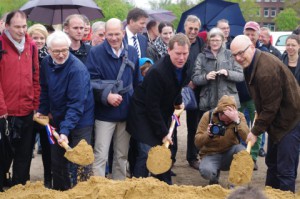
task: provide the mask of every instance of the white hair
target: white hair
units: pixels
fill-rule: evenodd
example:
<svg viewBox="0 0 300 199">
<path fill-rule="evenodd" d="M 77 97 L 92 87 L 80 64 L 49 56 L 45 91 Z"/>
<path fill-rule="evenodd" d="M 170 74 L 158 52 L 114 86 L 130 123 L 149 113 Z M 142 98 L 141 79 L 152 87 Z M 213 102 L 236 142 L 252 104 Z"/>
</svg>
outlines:
<svg viewBox="0 0 300 199">
<path fill-rule="evenodd" d="M 92 32 L 95 32 L 99 30 L 100 29 L 106 30 L 105 29 L 105 22 L 101 21 L 96 21 L 98 22 L 93 23 L 92 28 Z"/>
<path fill-rule="evenodd" d="M 61 31 L 57 30 L 51 34 L 47 37 L 47 42 L 46 40 L 47 47 L 51 48 L 52 44 L 54 41 L 56 42 L 60 41 L 58 42 L 67 42 L 69 48 L 71 44 L 71 41 L 67 34 Z"/>
</svg>

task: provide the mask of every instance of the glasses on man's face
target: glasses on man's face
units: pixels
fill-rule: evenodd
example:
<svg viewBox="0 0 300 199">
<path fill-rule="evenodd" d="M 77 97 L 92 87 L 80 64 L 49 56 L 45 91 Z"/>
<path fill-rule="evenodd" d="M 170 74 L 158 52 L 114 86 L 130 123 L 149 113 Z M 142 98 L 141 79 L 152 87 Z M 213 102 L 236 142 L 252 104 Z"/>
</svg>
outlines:
<svg viewBox="0 0 300 199">
<path fill-rule="evenodd" d="M 239 51 L 239 52 L 231 55 L 231 56 L 236 58 L 238 56 L 242 57 L 246 51 L 250 46 L 249 44 L 243 51 Z"/>
<path fill-rule="evenodd" d="M 189 27 L 188 30 L 190 31 L 194 31 L 198 32 L 199 30 L 199 28 L 197 28 Z"/>
<path fill-rule="evenodd" d="M 51 50 L 52 53 L 57 56 L 58 55 L 61 53 L 64 55 L 66 55 L 69 51 L 69 49 L 64 49 L 60 50 Z"/>
</svg>

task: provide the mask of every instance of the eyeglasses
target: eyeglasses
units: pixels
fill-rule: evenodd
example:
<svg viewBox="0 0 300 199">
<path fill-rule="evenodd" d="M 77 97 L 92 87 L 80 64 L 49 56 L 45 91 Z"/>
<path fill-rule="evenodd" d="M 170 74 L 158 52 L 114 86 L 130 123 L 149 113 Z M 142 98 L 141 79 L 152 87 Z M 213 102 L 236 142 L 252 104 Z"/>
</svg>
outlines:
<svg viewBox="0 0 300 199">
<path fill-rule="evenodd" d="M 188 27 L 189 31 L 193 31 L 193 30 L 198 32 L 199 30 L 199 28 L 197 28 L 189 27 L 189 29 Z"/>
<path fill-rule="evenodd" d="M 222 40 L 210 40 L 211 43 L 218 43 L 222 42 Z"/>
<path fill-rule="evenodd" d="M 60 50 L 51 50 L 52 53 L 57 56 L 58 55 L 61 53 L 64 55 L 66 55 L 69 51 L 69 49 L 64 49 Z"/>
<path fill-rule="evenodd" d="M 233 54 L 231 56 L 236 58 L 238 56 L 242 57 L 247 49 L 251 46 L 249 45 L 242 51 L 237 52 L 239 53 Z"/>
</svg>

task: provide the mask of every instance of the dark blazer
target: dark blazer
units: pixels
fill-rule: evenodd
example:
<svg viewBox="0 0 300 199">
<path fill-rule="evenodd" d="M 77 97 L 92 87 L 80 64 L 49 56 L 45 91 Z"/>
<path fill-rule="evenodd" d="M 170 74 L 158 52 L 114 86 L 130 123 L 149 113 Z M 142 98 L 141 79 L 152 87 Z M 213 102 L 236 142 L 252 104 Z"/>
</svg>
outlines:
<svg viewBox="0 0 300 199">
<path fill-rule="evenodd" d="M 297 65 L 295 69 L 295 73 L 294 75 L 298 82 L 298 85 L 300 85 L 300 55 L 297 62 Z M 288 56 L 286 52 L 282 55 L 282 60 L 285 65 L 288 66 Z"/>
<path fill-rule="evenodd" d="M 168 54 L 156 63 L 146 75 L 142 84 L 137 87 L 135 91 L 132 99 L 127 122 L 127 130 L 137 141 L 153 146 L 162 144 L 162 139 L 168 134 L 169 124 L 174 109 L 174 105 L 178 105 L 182 103 L 181 92 L 184 80 L 186 77 L 186 67 L 185 65 L 182 71 L 182 83 L 179 83 L 176 75 L 175 68 L 170 59 Z"/>
<path fill-rule="evenodd" d="M 141 53 L 141 57 L 147 57 L 146 54 L 147 52 L 148 42 L 147 38 L 143 35 L 141 34 L 137 34 L 137 38 L 140 46 Z M 125 30 L 125 35 L 124 40 L 128 45 L 128 39 L 126 31 Z"/>
</svg>

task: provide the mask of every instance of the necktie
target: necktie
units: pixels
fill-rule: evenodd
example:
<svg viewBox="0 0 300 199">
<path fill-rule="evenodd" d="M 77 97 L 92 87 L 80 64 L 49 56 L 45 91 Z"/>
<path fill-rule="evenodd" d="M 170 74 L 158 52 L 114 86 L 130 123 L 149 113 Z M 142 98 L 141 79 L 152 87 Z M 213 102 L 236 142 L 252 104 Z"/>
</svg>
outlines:
<svg viewBox="0 0 300 199">
<path fill-rule="evenodd" d="M 138 47 L 137 38 L 136 36 L 131 37 L 133 38 L 133 42 L 134 46 L 137 51 L 138 56 L 140 59 L 140 52 Z"/>
</svg>

